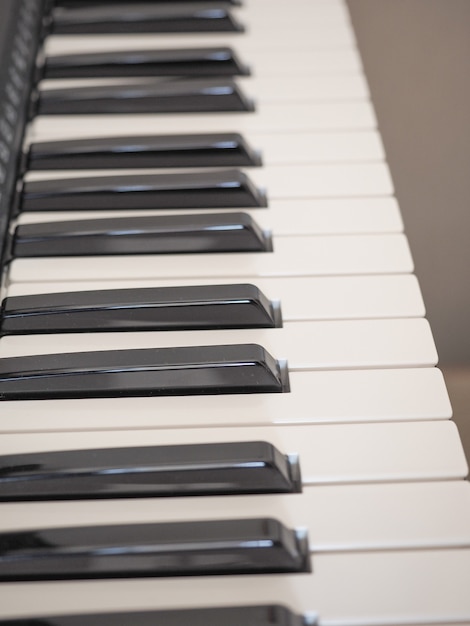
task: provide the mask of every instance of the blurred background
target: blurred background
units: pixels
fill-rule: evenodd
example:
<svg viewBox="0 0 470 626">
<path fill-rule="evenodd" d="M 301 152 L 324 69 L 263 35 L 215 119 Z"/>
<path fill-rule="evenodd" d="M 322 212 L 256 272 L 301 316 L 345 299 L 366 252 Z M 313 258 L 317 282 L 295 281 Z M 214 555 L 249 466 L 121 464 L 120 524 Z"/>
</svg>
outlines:
<svg viewBox="0 0 470 626">
<path fill-rule="evenodd" d="M 347 0 L 373 99 L 387 155 L 424 299 L 440 357 L 440 366 L 444 373 L 459 429 L 470 461 L 470 149 L 470 0 Z"/>
</svg>

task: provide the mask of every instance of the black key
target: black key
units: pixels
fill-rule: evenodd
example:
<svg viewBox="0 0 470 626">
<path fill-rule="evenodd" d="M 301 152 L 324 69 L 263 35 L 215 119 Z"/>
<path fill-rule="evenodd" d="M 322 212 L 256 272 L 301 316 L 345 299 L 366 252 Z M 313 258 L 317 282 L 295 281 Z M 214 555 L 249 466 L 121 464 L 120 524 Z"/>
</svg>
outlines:
<svg viewBox="0 0 470 626">
<path fill-rule="evenodd" d="M 23 170 L 44 170 L 126 168 L 175 168 L 257 166 L 262 164 L 259 154 L 249 146 L 242 136 L 236 133 L 221 134 L 138 136 L 109 137 L 48 142 L 39 142 L 31 144 Z"/>
<path fill-rule="evenodd" d="M 31 618 L 0 620 L 0 626 L 306 626 L 307 622 L 300 616 L 293 613 L 284 606 L 276 605 L 266 605 L 262 606 L 241 606 L 210 608 L 201 608 L 177 610 L 113 613 L 43 616 Z M 313 626 L 313 622 L 309 620 L 308 625 Z"/>
<path fill-rule="evenodd" d="M 163 4 L 137 3 L 129 2 L 117 10 L 113 5 L 59 7 L 53 10 L 52 17 L 51 32 L 57 34 L 76 34 L 149 33 L 208 32 L 242 32 L 243 28 L 230 12 L 230 4 L 222 3 L 215 4 L 200 2 L 177 3 L 169 2 Z"/>
<path fill-rule="evenodd" d="M 227 47 L 148 50 L 130 50 L 107 52 L 83 53 L 49 56 L 45 61 L 43 78 L 75 78 L 120 77 L 175 76 L 220 76 L 247 75 L 249 71 L 246 65 L 242 64 L 233 50 Z"/>
<path fill-rule="evenodd" d="M 245 344 L 239 345 L 204 346 L 50 354 L 44 355 L 6 358 L 0 359 L 0 400 L 55 399 L 66 398 L 145 396 L 192 395 L 243 393 L 276 393 L 289 391 L 287 370 L 259 345 Z"/>
<path fill-rule="evenodd" d="M 131 0 L 53 0 L 54 6 L 73 7 L 93 6 L 114 4 L 130 4 Z M 242 6 L 242 0 L 205 0 L 205 4 L 213 3 L 219 5 L 227 5 Z M 168 4 L 168 0 L 140 0 L 140 5 L 146 2 L 154 4 Z M 181 2 L 185 4 L 189 2 L 201 2 L 201 0 L 171 0 L 171 4 L 176 4 Z"/>
<path fill-rule="evenodd" d="M 149 331 L 213 329 L 222 328 L 272 328 L 282 326 L 279 308 L 273 305 L 258 288 L 251 284 L 173 287 L 109 290 L 43 294 L 5 298 L 2 304 L 1 335 L 64 332 Z"/>
<path fill-rule="evenodd" d="M 39 94 L 37 109 L 38 114 L 45 115 L 95 114 L 182 113 L 215 112 L 249 112 L 255 110 L 252 100 L 246 97 L 238 85 L 230 78 L 220 78 L 165 80 L 152 80 L 105 85 L 41 90 Z"/>
<path fill-rule="evenodd" d="M 300 491 L 298 463 L 293 463 L 268 442 L 239 442 L 191 445 L 182 445 L 47 452 L 0 456 L 0 501 L 69 500 L 85 499 L 228 495 L 259 493 L 291 493 Z"/>
<path fill-rule="evenodd" d="M 159 254 L 242 252 L 261 252 L 272 251 L 271 239 L 247 213 L 227 213 L 174 215 L 55 222 L 21 225 L 16 228 L 13 243 L 13 256 L 18 257 L 93 256 Z"/>
<path fill-rule="evenodd" d="M 111 210 L 202 208 L 248 208 L 265 207 L 267 203 L 264 193 L 257 188 L 244 173 L 237 170 L 223 170 L 193 173 L 159 174 L 134 174 L 118 176 L 97 176 L 82 178 L 64 178 L 25 182 L 20 202 L 20 210 L 25 211 Z"/>
<path fill-rule="evenodd" d="M 273 518 L 191 522 L 90 526 L 63 528 L 50 528 L 26 531 L 0 533 L 0 581 L 29 580 L 49 580 L 158 577 L 165 576 L 257 574 L 299 572 L 310 572 L 308 546 L 305 536 L 301 538 Z"/>
</svg>

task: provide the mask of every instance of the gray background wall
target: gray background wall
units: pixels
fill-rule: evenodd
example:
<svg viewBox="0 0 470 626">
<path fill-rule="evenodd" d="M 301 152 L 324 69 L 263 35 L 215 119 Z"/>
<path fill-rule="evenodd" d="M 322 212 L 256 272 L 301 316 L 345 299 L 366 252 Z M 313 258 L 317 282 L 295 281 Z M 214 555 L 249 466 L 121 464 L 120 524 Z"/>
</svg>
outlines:
<svg viewBox="0 0 470 626">
<path fill-rule="evenodd" d="M 397 194 L 427 309 L 427 316 L 431 323 L 454 408 L 454 413 L 467 447 L 467 457 L 470 458 L 470 202 L 470 0 L 347 0 L 376 110 Z"/>
<path fill-rule="evenodd" d="M 468 284 L 470 260 L 470 0 L 349 0 L 350 11 L 371 89 L 387 154 L 419 277 L 442 363 L 470 363 L 470 292 Z"/>
</svg>

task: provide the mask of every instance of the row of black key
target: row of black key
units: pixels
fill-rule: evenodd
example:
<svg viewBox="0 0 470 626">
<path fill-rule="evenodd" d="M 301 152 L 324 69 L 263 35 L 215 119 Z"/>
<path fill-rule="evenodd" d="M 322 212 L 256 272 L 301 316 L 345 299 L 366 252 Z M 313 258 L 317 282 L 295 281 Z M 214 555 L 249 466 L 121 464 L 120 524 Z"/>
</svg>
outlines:
<svg viewBox="0 0 470 626">
<path fill-rule="evenodd" d="M 148 291 L 109 292 L 106 297 L 96 293 L 7 299 L 3 307 L 2 334 L 12 333 L 103 330 L 213 328 L 280 325 L 280 315 L 272 316 L 273 307 L 253 286 L 235 286 L 220 297 L 220 288 L 199 287 L 199 295 L 186 290 L 180 292 L 175 305 L 174 294 L 159 290 L 154 291 L 150 300 Z M 57 222 L 19 225 L 11 237 L 10 258 L 47 256 L 232 252 L 267 252 L 273 250 L 270 235 L 262 230 L 251 216 L 243 213 L 161 216 Z M 33 211 L 116 209 L 229 208 L 238 207 L 257 208 L 266 206 L 266 196 L 239 170 L 203 171 L 203 172 L 59 179 L 25 182 L 18 199 L 18 212 Z M 163 162 L 169 167 L 206 166 L 223 163 L 260 165 L 259 157 L 238 134 L 222 135 L 176 136 L 121 139 L 117 138 L 30 146 L 25 167 L 61 167 L 64 158 L 70 167 L 117 166 L 126 167 L 159 166 Z M 33 372 L 47 365 L 28 358 L 9 363 L 13 366 L 6 374 L 16 381 L 16 372 L 25 367 Z M 73 393 L 63 377 L 57 377 L 58 387 L 48 385 L 47 395 Z M 144 372 L 137 387 L 140 393 L 149 393 L 148 367 L 140 363 Z M 6 397 L 20 397 L 25 393 L 36 394 L 30 384 L 24 385 L 22 392 L 8 391 L 4 383 Z M 82 372 L 88 372 L 96 366 L 94 355 L 90 354 L 81 362 Z M 104 393 L 98 383 L 90 383 L 83 393 Z M 160 383 L 158 393 L 176 393 L 173 388 Z M 207 381 L 199 392 L 213 392 L 213 384 Z M 276 391 L 287 390 L 287 383 L 269 386 Z M 251 348 L 247 348 L 241 362 L 249 362 Z M 233 380 L 231 388 L 241 392 L 240 381 Z M 257 376 L 253 389 L 266 387 Z M 253 371 L 271 371 L 265 358 L 264 366 Z M 122 368 L 114 362 L 114 368 L 122 378 Z M 71 367 L 75 357 L 70 356 L 65 372 Z M 108 393 L 113 396 L 117 391 L 111 383 Z M 132 383 L 127 389 L 127 393 L 136 393 Z"/>
<path fill-rule="evenodd" d="M 18 580 L 284 572 L 307 572 L 310 568 L 306 535 L 287 529 L 274 519 L 53 529 L 1 534 L 0 580 Z M 0 498 L 4 500 L 201 495 L 244 493 L 296 492 L 300 489 L 299 466 L 267 443 L 248 443 L 31 454 L 1 459 Z M 2 394 L 5 399 L 122 395 L 123 385 L 127 395 L 275 392 L 288 390 L 287 369 L 258 346 L 220 346 L 208 347 L 51 355 L 2 360 Z M 231 325 L 260 327 L 280 325 L 279 311 L 251 285 L 228 286 L 89 292 L 76 305 L 76 294 L 45 295 L 5 299 L 2 309 L 2 333 L 128 329 L 128 318 L 141 329 L 226 327 Z M 270 251 L 270 239 L 247 214 L 223 214 L 98 220 L 18 226 L 11 242 L 11 257 L 20 256 L 230 251 Z M 19 211 L 107 208 L 105 193 L 109 193 L 108 208 L 154 208 L 265 207 L 265 198 L 242 173 L 231 172 L 143 177 L 113 179 L 73 180 L 26 183 L 19 200 Z M 127 98 L 125 111 L 251 110 L 236 84 L 216 79 L 212 83 L 189 80 L 147 84 L 137 103 Z M 167 167 L 220 165 L 218 154 L 229 155 L 230 165 L 259 165 L 259 157 L 245 146 L 242 138 L 236 136 L 155 138 L 142 140 L 143 150 L 133 150 L 135 157 L 162 155 Z M 175 4 L 137 7 L 146 17 L 133 23 L 139 29 L 210 29 L 217 23 L 224 30 L 235 25 L 225 6 L 213 9 Z M 281 607 L 241 607 L 191 611 L 191 623 L 229 624 L 241 618 L 252 626 L 277 623 L 281 626 L 299 625 L 303 620 Z M 39 112 L 52 113 L 74 112 L 105 110 L 113 100 L 112 110 L 121 110 L 122 86 L 99 97 L 95 88 L 66 92 L 44 92 L 39 99 Z M 94 21 L 94 33 L 116 21 L 104 5 L 92 10 L 67 6 L 54 10 L 52 20 L 53 32 L 79 32 L 88 19 L 75 19 L 88 14 Z M 158 52 L 149 63 L 167 73 L 177 66 L 183 75 L 194 62 L 194 51 L 182 52 L 176 63 Z M 46 150 L 47 157 L 61 166 L 61 145 L 31 147 L 28 166 L 35 167 Z M 116 159 L 116 142 L 104 140 L 108 166 L 142 167 L 142 159 Z M 230 51 L 214 51 L 223 73 L 246 73 Z M 152 623 L 181 624 L 187 614 L 183 611 L 152 613 Z M 69 167 L 78 167 L 76 147 L 101 158 L 104 147 L 74 142 Z M 105 624 L 109 616 L 86 616 L 87 623 Z M 213 73 L 216 63 L 203 61 L 199 71 Z M 145 623 L 145 614 L 132 615 L 132 623 Z M 110 59 L 87 59 L 105 68 Z M 89 153 L 82 162 L 83 167 L 94 167 Z M 46 65 L 46 76 L 54 75 Z M 69 107 L 80 100 L 78 108 Z"/>
</svg>

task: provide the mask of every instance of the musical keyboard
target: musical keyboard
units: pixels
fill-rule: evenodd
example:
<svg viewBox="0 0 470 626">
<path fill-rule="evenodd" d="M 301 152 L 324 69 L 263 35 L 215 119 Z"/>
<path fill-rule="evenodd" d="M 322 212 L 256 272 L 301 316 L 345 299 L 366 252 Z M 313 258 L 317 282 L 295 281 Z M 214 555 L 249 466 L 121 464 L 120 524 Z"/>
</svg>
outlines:
<svg viewBox="0 0 470 626">
<path fill-rule="evenodd" d="M 455 425 L 424 307 L 348 15 L 342 0 L 139 3 L 67 0 L 48 3 L 24 0 L 10 7 L 12 21 L 23 10 L 19 40 L 31 43 L 23 52 L 25 94 L 17 127 L 2 197 L 5 228 L 0 329 L 0 624 L 122 625 L 287 626 L 445 625 L 469 623 L 470 505 L 466 460 Z M 149 96 L 179 98 L 188 91 L 188 75 L 151 75 L 148 66 L 133 74 L 122 62 L 138 64 L 157 51 L 153 60 L 204 48 L 232 49 L 245 75 L 198 77 L 198 99 L 230 94 L 233 83 L 254 111 L 193 111 L 191 102 L 177 100 L 177 112 L 148 108 Z M 271 460 L 226 452 L 238 446 L 272 451 L 280 474 L 295 473 L 294 488 L 277 488 Z M 248 230 L 262 243 L 260 251 L 227 248 L 221 232 Z M 267 486 L 240 488 L 227 472 L 254 472 L 268 468 Z M 117 34 L 108 33 L 121 9 L 136 22 Z M 256 307 L 263 321 L 252 324 L 244 318 L 246 306 Z M 95 111 L 63 108 L 84 98 Z M 138 241 L 156 247 L 157 232 L 164 248 L 143 250 Z M 54 94 L 55 111 L 40 109 Z M 60 77 L 52 78 L 52 67 L 61 65 Z M 218 21 L 222 32 L 207 32 Z M 122 113 L 122 93 L 129 95 Z"/>
</svg>

